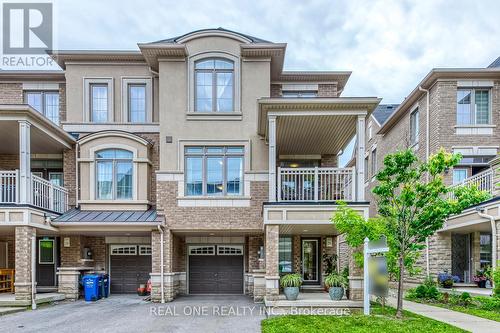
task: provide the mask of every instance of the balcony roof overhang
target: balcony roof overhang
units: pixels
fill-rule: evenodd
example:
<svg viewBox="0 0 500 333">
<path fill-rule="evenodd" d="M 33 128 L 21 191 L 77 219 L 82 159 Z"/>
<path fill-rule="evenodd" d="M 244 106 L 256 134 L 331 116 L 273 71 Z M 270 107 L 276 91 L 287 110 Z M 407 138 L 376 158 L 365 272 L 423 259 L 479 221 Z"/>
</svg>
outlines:
<svg viewBox="0 0 500 333">
<path fill-rule="evenodd" d="M 15 105 L 0 104 L 0 141 L 2 144 L 1 152 L 5 154 L 15 154 L 19 153 L 19 130 L 18 121 L 28 121 L 31 125 L 31 153 L 52 153 L 61 151 L 65 149 L 71 149 L 74 143 L 76 142 L 74 138 L 58 126 L 28 105 L 21 104 Z"/>
<path fill-rule="evenodd" d="M 381 98 L 371 97 L 345 97 L 341 98 L 263 98 L 258 100 L 258 134 L 268 141 L 268 117 L 276 117 L 277 121 L 277 147 L 279 154 L 336 154 L 343 149 L 356 133 L 356 122 L 358 116 L 369 116 L 380 102 Z"/>
</svg>

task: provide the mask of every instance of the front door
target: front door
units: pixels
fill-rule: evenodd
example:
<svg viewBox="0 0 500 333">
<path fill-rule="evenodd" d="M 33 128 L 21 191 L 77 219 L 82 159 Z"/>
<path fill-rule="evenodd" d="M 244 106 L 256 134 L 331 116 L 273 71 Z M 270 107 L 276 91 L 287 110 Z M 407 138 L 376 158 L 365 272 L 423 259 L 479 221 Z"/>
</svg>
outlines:
<svg viewBox="0 0 500 333">
<path fill-rule="evenodd" d="M 56 278 L 57 252 L 57 243 L 55 237 L 43 237 L 37 239 L 37 266 L 36 270 L 37 280 L 37 287 L 52 287 L 56 286 Z"/>
<path fill-rule="evenodd" d="M 319 259 L 319 239 L 302 239 L 302 276 L 304 284 L 320 284 Z"/>
<path fill-rule="evenodd" d="M 471 264 L 470 260 L 471 256 L 470 246 L 471 240 L 471 234 L 452 234 L 451 240 L 452 250 L 451 252 L 452 256 L 451 260 L 452 264 L 452 269 L 451 274 L 459 277 L 462 282 L 469 283 L 471 275 Z"/>
</svg>

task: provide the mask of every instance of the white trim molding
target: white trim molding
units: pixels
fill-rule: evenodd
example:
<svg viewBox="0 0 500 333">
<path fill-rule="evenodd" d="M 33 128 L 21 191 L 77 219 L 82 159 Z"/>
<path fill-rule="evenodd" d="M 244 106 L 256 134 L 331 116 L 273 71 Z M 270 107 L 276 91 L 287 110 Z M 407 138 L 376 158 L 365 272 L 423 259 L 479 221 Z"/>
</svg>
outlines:
<svg viewBox="0 0 500 333">
<path fill-rule="evenodd" d="M 145 123 L 151 123 L 153 120 L 153 98 L 152 77 L 121 77 L 121 104 L 122 110 L 121 119 L 123 123 L 131 123 L 129 117 L 129 109 L 128 86 L 131 84 L 145 85 L 146 93 L 145 99 L 146 107 L 146 119 Z"/>
<path fill-rule="evenodd" d="M 107 84 L 107 100 L 108 104 L 107 115 L 108 113 L 107 120 L 109 122 L 114 122 L 114 79 L 111 77 L 84 77 L 83 82 L 84 90 L 82 107 L 83 117 L 84 121 L 88 123 L 94 123 L 91 119 L 91 113 L 90 102 L 91 104 L 90 97 L 91 99 L 90 86 L 93 84 Z"/>
</svg>

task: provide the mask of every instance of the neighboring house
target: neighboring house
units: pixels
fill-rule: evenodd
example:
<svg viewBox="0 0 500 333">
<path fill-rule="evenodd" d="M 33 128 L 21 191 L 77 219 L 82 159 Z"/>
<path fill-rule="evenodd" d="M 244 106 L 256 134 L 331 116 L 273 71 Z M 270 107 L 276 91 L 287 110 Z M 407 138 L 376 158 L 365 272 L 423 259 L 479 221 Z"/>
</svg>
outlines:
<svg viewBox="0 0 500 333">
<path fill-rule="evenodd" d="M 387 110 L 388 106 L 380 105 L 373 113 L 367 125 L 365 162 L 366 176 L 366 198 L 371 202 L 370 215 L 376 215 L 376 203 L 371 192 L 376 182 L 373 178 L 377 171 L 383 164 L 384 156 L 399 149 L 412 148 L 423 161 L 442 147 L 450 152 L 461 153 L 463 157 L 459 165 L 445 173 L 445 184 L 452 185 L 474 184 L 493 194 L 493 199 L 468 209 L 461 214 L 448 219 L 444 227 L 428 240 L 429 249 L 423 252 L 419 262 L 422 272 L 419 276 L 406 278 L 411 281 L 421 280 L 427 273 L 434 275 L 446 271 L 458 276 L 462 282 L 469 283 L 476 271 L 494 264 L 494 257 L 499 258 L 500 248 L 494 240 L 498 235 L 500 212 L 500 194 L 495 185 L 494 177 L 498 177 L 498 157 L 500 146 L 500 78 L 499 58 L 487 68 L 471 69 L 463 68 L 433 69 L 398 107 Z M 484 214 L 492 215 L 493 222 Z"/>
<path fill-rule="evenodd" d="M 96 271 L 110 273 L 112 293 L 132 293 L 151 276 L 153 301 L 172 300 L 178 294 L 252 294 L 256 300 L 277 298 L 279 274 L 299 272 L 308 288 L 321 289 L 325 270 L 322 255 L 339 253 L 338 235 L 328 219 L 336 209 L 336 200 L 343 200 L 367 218 L 369 205 L 365 195 L 364 163 L 345 168 L 338 168 L 337 156 L 353 136 L 363 139 L 367 119 L 381 100 L 373 97 L 340 97 L 351 72 L 292 72 L 283 70 L 286 44 L 275 43 L 220 28 L 196 31 L 174 38 L 138 45 L 140 51 L 54 51 L 53 56 L 63 70 L 55 73 L 0 72 L 0 170 L 1 193 L 0 220 L 0 266 L 15 269 L 17 299 L 30 301 L 35 280 L 37 291 L 57 289 L 71 299 L 78 298 L 78 278 L 82 273 Z M 351 266 L 351 299 L 359 299 L 362 295 L 360 276 L 346 253 L 339 258 Z M 357 161 L 362 161 L 366 153 L 363 144 L 356 146 Z M 33 259 L 37 269 L 30 267 Z"/>
</svg>

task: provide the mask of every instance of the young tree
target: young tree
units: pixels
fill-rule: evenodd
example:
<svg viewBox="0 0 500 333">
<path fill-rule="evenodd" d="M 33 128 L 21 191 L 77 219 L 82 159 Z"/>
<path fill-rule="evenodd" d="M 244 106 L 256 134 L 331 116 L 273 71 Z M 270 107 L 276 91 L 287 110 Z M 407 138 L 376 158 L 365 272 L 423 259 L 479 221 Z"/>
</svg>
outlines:
<svg viewBox="0 0 500 333">
<path fill-rule="evenodd" d="M 344 205 L 332 219 L 339 232 L 346 234 L 346 239 L 350 246 L 357 247 L 362 245 L 362 240 L 367 237 L 373 240 L 385 234 L 390 250 L 387 256 L 389 271 L 393 273 L 398 280 L 397 318 L 402 317 L 403 285 L 405 269 L 412 274 L 416 269 L 414 265 L 419 254 L 425 247 L 425 239 L 432 235 L 443 226 L 445 219 L 451 215 L 460 213 L 464 209 L 487 199 L 490 194 L 478 190 L 476 186 L 450 188 L 443 183 L 443 174 L 459 162 L 462 157 L 457 154 L 453 155 L 441 150 L 431 156 L 427 162 L 420 161 L 411 148 L 388 155 L 384 158 L 384 166 L 375 177 L 378 183 L 372 191 L 375 195 L 378 209 L 378 217 L 366 221 L 351 209 Z"/>
</svg>

